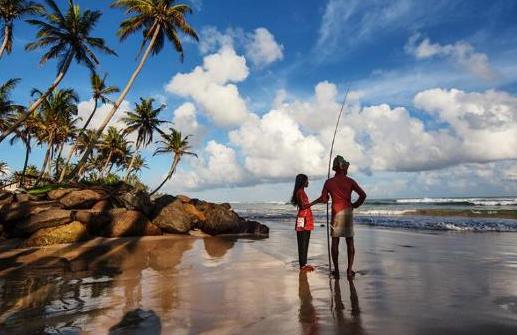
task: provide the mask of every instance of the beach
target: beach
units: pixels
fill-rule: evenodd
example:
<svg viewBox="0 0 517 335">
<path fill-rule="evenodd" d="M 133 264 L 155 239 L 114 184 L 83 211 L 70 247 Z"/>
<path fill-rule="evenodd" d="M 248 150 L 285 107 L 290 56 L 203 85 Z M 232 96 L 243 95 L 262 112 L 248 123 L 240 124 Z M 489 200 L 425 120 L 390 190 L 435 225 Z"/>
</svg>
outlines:
<svg viewBox="0 0 517 335">
<path fill-rule="evenodd" d="M 271 229 L 269 239 L 240 239 L 220 237 L 197 237 L 177 235 L 136 238 L 108 239 L 98 238 L 81 244 L 61 245 L 36 249 L 10 249 L 2 244 L 0 256 L 0 334 L 40 334 L 44 333 L 79 334 L 261 334 L 516 334 L 517 324 L 517 233 L 430 232 L 395 230 L 364 226 L 356 227 L 356 278 L 350 282 L 344 278 L 337 280 L 328 278 L 325 229 L 318 226 L 312 235 L 308 261 L 317 267 L 315 272 L 300 276 L 297 266 L 296 242 L 292 227 L 276 222 L 267 222 Z M 341 244 L 341 261 L 345 261 L 345 244 Z"/>
</svg>

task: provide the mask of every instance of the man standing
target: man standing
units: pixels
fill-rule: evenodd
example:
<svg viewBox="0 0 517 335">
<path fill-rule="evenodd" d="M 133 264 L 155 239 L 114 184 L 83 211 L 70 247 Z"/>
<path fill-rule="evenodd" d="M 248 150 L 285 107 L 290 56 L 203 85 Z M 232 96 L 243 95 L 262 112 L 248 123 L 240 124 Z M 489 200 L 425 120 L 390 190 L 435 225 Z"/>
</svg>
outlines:
<svg viewBox="0 0 517 335">
<path fill-rule="evenodd" d="M 339 268 L 338 264 L 339 250 L 339 237 L 345 237 L 347 246 L 348 263 L 347 274 L 349 278 L 354 276 L 353 266 L 355 251 L 354 245 L 353 214 L 353 209 L 361 206 L 366 198 L 366 194 L 360 186 L 351 178 L 347 176 L 349 164 L 343 157 L 338 155 L 333 161 L 333 169 L 335 172 L 335 176 L 327 180 L 324 185 L 321 196 L 312 203 L 327 203 L 329 199 L 329 193 L 332 200 L 332 215 L 331 228 L 332 244 L 331 251 L 334 268 L 332 274 L 335 278 L 339 278 Z M 356 192 L 359 197 L 354 203 L 351 202 L 352 196 L 352 192 Z"/>
</svg>

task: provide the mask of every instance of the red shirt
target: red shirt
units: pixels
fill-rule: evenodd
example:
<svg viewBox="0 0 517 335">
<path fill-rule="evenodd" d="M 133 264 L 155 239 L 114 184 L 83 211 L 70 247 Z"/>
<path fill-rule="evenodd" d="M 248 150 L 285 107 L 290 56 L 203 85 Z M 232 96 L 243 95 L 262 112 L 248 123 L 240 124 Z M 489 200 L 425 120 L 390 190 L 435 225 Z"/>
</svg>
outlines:
<svg viewBox="0 0 517 335">
<path fill-rule="evenodd" d="M 299 209 L 298 213 L 298 217 L 304 217 L 305 219 L 305 223 L 304 230 L 313 230 L 314 228 L 314 223 L 313 214 L 311 209 L 310 207 L 306 209 Z M 305 192 L 303 188 L 302 188 L 298 190 L 297 194 L 297 198 L 300 203 L 301 206 L 310 204 L 308 197 Z"/>
<path fill-rule="evenodd" d="M 332 213 L 335 214 L 345 209 L 352 207 L 351 198 L 352 190 L 360 194 L 364 194 L 364 192 L 354 180 L 345 175 L 341 174 L 336 174 L 335 176 L 327 180 L 324 185 L 322 192 L 321 197 L 324 202 L 328 202 L 329 198 L 329 193 L 332 199 Z"/>
</svg>

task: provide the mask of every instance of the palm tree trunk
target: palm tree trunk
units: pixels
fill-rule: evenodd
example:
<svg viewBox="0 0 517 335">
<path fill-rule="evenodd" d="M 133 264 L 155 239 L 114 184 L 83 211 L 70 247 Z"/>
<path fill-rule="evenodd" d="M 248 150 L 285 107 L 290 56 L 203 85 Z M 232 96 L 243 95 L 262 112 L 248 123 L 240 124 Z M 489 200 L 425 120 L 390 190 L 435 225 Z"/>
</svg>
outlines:
<svg viewBox="0 0 517 335">
<path fill-rule="evenodd" d="M 106 162 L 103 167 L 100 173 L 100 176 L 103 177 L 106 170 L 111 160 L 112 156 L 112 152 L 111 150 L 106 160 Z"/>
<path fill-rule="evenodd" d="M 70 161 L 74 154 L 77 148 L 78 142 L 79 141 L 76 141 L 71 149 L 68 153 L 64 166 L 59 178 L 58 183 L 61 183 L 65 177 Z M 98 107 L 98 99 L 95 99 L 94 108 L 86 122 L 82 128 L 79 134 L 79 136 L 86 130 L 94 115 L 95 114 Z"/>
<path fill-rule="evenodd" d="M 24 187 L 23 186 L 25 182 L 25 177 L 26 171 L 28 164 L 30 152 L 31 151 L 30 142 L 31 140 L 30 135 L 28 135 L 25 143 L 26 147 L 26 150 L 24 164 L 22 172 L 20 179 L 20 187 Z"/>
<path fill-rule="evenodd" d="M 150 195 L 152 195 L 158 191 L 172 176 L 173 175 L 180 160 L 180 156 L 179 155 L 175 155 L 171 168 L 167 176 L 164 180 L 155 190 L 150 193 Z"/>
<path fill-rule="evenodd" d="M 83 155 L 81 159 L 72 173 L 72 175 L 78 170 L 85 164 L 95 145 L 98 139 L 101 135 L 108 124 L 124 100 L 132 86 L 133 86 L 134 82 L 141 71 L 154 46 L 158 36 L 161 29 L 161 26 L 157 23 L 155 31 L 151 40 L 139 64 L 131 76 L 129 80 L 121 94 L 115 103 L 110 111 L 106 116 L 101 125 L 96 132 L 95 136 Z"/>
<path fill-rule="evenodd" d="M 58 154 L 56 159 L 55 174 L 56 178 L 59 172 L 59 163 L 62 156 L 62 152 L 64 148 L 64 143 L 61 143 L 59 146 Z"/>
<path fill-rule="evenodd" d="M 4 39 L 1 47 L 0 48 L 0 58 L 2 58 L 3 54 L 7 47 L 9 39 L 9 37 L 11 33 L 11 29 L 12 29 L 10 24 L 5 24 L 4 31 Z"/>
<path fill-rule="evenodd" d="M 128 180 L 136 158 L 139 150 L 138 146 L 135 150 L 135 153 L 133 155 L 126 173 L 125 180 L 126 181 Z"/>
<path fill-rule="evenodd" d="M 50 156 L 52 145 L 52 137 L 51 135 L 49 142 L 49 143 L 45 156 L 43 164 L 41 168 L 40 173 L 34 185 L 35 186 L 37 186 L 40 182 L 46 169 Z"/>
<path fill-rule="evenodd" d="M 59 72 L 54 81 L 47 91 L 36 100 L 11 126 L 0 135 L 0 143 L 15 130 L 19 127 L 20 124 L 26 120 L 28 116 L 32 114 L 41 104 L 54 90 L 62 81 L 69 68 L 74 56 L 73 51 L 67 55 L 65 62 Z"/>
</svg>

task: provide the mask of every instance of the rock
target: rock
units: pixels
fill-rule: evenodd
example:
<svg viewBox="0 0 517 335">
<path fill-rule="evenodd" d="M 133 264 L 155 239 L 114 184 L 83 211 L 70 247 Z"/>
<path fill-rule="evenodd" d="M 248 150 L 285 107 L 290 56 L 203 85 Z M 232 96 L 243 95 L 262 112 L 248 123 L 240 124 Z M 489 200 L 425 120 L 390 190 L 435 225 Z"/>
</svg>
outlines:
<svg viewBox="0 0 517 335">
<path fill-rule="evenodd" d="M 162 230 L 169 233 L 180 233 L 184 234 L 189 232 L 199 220 L 204 215 L 192 205 L 183 203 L 180 199 L 170 196 L 164 196 L 157 199 L 156 205 L 157 211 L 155 217 L 152 222 Z"/>
<path fill-rule="evenodd" d="M 101 212 L 106 212 L 113 208 L 113 207 L 110 201 L 106 200 L 102 200 L 98 202 L 91 208 L 92 211 Z"/>
<path fill-rule="evenodd" d="M 22 246 L 27 247 L 42 246 L 56 244 L 77 242 L 89 239 L 90 237 L 85 226 L 78 221 L 73 221 L 71 223 L 57 227 L 39 229 L 24 242 Z"/>
<path fill-rule="evenodd" d="M 183 204 L 183 210 L 187 213 L 192 217 L 194 218 L 195 222 L 199 222 L 207 220 L 206 219 L 206 217 L 204 213 L 196 208 L 194 205 L 190 204 Z"/>
<path fill-rule="evenodd" d="M 158 236 L 163 234 L 161 229 L 155 225 L 150 222 L 147 222 L 144 227 L 144 231 L 143 235 L 146 236 Z"/>
<path fill-rule="evenodd" d="M 15 196 L 16 202 L 20 203 L 25 202 L 27 202 L 31 200 L 31 197 L 26 193 L 16 193 Z"/>
<path fill-rule="evenodd" d="M 60 209 L 50 209 L 31 216 L 25 219 L 18 223 L 13 225 L 13 228 L 15 232 L 15 235 L 23 235 L 28 233 L 32 233 L 40 229 L 54 227 L 66 224 L 72 222 L 72 211 Z"/>
<path fill-rule="evenodd" d="M 50 209 L 53 208 L 58 208 L 62 205 L 54 201 L 26 201 L 28 202 L 14 203 L 2 209 L 7 212 L 4 219 L 6 221 L 17 221 Z"/>
<path fill-rule="evenodd" d="M 60 188 L 58 189 L 52 190 L 47 193 L 48 198 L 52 200 L 58 200 L 60 199 L 69 193 L 73 191 L 76 191 L 80 189 L 74 188 Z"/>
<path fill-rule="evenodd" d="M 181 202 L 185 203 L 189 203 L 191 200 L 188 196 L 182 195 L 177 195 L 177 197 L 175 197 L 181 201 Z"/>
<path fill-rule="evenodd" d="M 150 198 L 149 194 L 144 191 L 140 190 L 135 192 L 125 192 L 120 195 L 116 196 L 126 209 L 133 210 L 137 210 L 143 213 L 148 216 L 152 215 L 153 209 L 153 205 Z"/>
<path fill-rule="evenodd" d="M 239 234 L 250 234 L 256 236 L 262 237 L 266 237 L 269 236 L 269 228 L 266 226 L 256 221 L 250 221 L 244 220 L 239 223 L 241 224 L 240 225 Z"/>
<path fill-rule="evenodd" d="M 79 221 L 87 226 L 89 232 L 94 234 L 99 235 L 103 229 L 105 227 L 111 222 L 112 218 L 110 214 L 106 212 L 100 212 L 92 210 L 77 210 L 73 215 L 73 219 Z"/>
<path fill-rule="evenodd" d="M 152 235 L 160 235 L 161 233 L 156 226 L 153 227 L 150 222 L 141 212 L 130 210 L 111 210 L 112 221 L 105 229 L 103 235 L 109 237 L 138 236 L 144 236 L 146 233 Z"/>
<path fill-rule="evenodd" d="M 127 312 L 123 317 L 121 321 L 110 328 L 108 335 L 115 335 L 138 334 L 158 335 L 162 333 L 162 327 L 160 317 L 152 310 L 144 310 L 139 308 Z"/>
<path fill-rule="evenodd" d="M 205 232 L 211 235 L 226 234 L 238 233 L 240 227 L 240 223 L 241 219 L 236 213 L 228 209 L 224 206 L 213 204 L 205 204 L 200 208 L 203 212 L 206 218 L 207 219 L 200 224 L 199 228 Z"/>
<path fill-rule="evenodd" d="M 0 190 L 0 204 L 11 203 L 13 200 L 14 202 L 14 197 L 12 193 L 10 192 Z"/>
<path fill-rule="evenodd" d="M 105 192 L 101 191 L 88 189 L 78 190 L 70 192 L 65 195 L 59 199 L 59 202 L 69 209 L 88 209 L 92 207 L 96 203 L 101 200 L 103 200 L 106 196 Z"/>
</svg>

